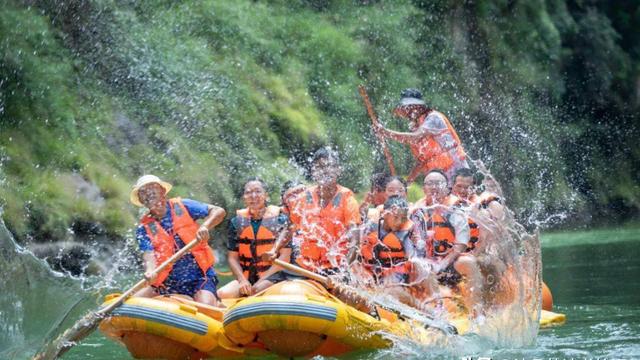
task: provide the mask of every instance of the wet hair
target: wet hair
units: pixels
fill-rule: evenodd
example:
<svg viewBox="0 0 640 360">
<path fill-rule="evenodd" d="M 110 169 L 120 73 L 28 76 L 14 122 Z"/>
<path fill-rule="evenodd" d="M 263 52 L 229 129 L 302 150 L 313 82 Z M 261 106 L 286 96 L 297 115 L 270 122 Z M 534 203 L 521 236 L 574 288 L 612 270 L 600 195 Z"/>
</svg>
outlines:
<svg viewBox="0 0 640 360">
<path fill-rule="evenodd" d="M 283 185 L 280 194 L 281 199 L 287 191 L 290 189 L 300 185 L 302 185 L 302 183 L 300 181 L 296 180 L 287 180 Z"/>
<path fill-rule="evenodd" d="M 431 170 L 425 174 L 425 178 L 432 173 L 436 173 L 440 174 L 444 177 L 446 181 L 448 181 L 448 177 L 445 172 L 441 169 L 437 168 Z"/>
<path fill-rule="evenodd" d="M 455 171 L 452 182 L 453 182 L 454 185 L 456 181 L 458 176 L 465 177 L 469 177 L 474 178 L 474 180 L 475 182 L 474 173 L 471 169 L 465 168 L 460 168 Z"/>
<path fill-rule="evenodd" d="M 327 146 L 320 148 L 316 150 L 312 157 L 311 162 L 312 165 L 317 163 L 319 160 L 324 159 L 332 161 L 337 165 L 339 164 L 339 158 L 338 153 L 334 150 Z"/>
<path fill-rule="evenodd" d="M 387 185 L 393 181 L 399 181 L 403 186 L 406 192 L 408 186 L 407 182 L 403 177 L 397 176 L 390 176 L 388 177 L 387 177 L 385 182 L 384 185 L 384 189 L 386 189 Z"/>
<path fill-rule="evenodd" d="M 376 173 L 371 176 L 371 190 L 374 191 L 380 192 L 384 191 L 388 182 L 389 176 L 388 174 L 384 173 Z"/>
<path fill-rule="evenodd" d="M 409 206 L 407 200 L 399 196 L 395 195 L 389 197 L 384 204 L 384 210 L 387 210 L 393 208 L 391 207 L 396 207 L 401 210 L 406 211 L 408 211 Z"/>
<path fill-rule="evenodd" d="M 259 182 L 267 194 L 269 191 L 268 187 L 265 181 L 258 177 L 250 177 L 245 181 L 243 186 L 242 189 L 242 190 L 244 194 L 244 189 L 249 182 Z"/>
</svg>

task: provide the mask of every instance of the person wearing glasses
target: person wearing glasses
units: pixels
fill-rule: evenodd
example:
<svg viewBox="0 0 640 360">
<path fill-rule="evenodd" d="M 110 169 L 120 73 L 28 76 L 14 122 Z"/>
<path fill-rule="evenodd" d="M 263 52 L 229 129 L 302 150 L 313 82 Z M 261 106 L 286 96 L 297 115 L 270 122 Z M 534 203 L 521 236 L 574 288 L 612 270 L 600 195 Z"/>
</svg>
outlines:
<svg viewBox="0 0 640 360">
<path fill-rule="evenodd" d="M 451 289 L 461 295 L 468 310 L 473 311 L 475 305 L 479 303 L 482 283 L 481 273 L 474 255 L 466 253 L 470 237 L 470 230 L 467 216 L 463 210 L 458 207 L 448 206 L 446 202 L 449 194 L 448 180 L 443 170 L 435 169 L 428 172 L 424 179 L 423 189 L 425 196 L 414 205 L 410 218 L 421 231 L 421 237 L 425 239 L 425 247 L 417 246 L 418 251 L 424 251 L 424 255 L 431 261 L 439 283 Z"/>
</svg>

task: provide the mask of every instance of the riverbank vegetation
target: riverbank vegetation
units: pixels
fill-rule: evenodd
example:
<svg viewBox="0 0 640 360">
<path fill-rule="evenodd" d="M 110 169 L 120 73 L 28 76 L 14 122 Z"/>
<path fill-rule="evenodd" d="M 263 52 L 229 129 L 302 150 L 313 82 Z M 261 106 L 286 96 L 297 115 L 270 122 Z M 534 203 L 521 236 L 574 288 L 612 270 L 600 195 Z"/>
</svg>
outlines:
<svg viewBox="0 0 640 360">
<path fill-rule="evenodd" d="M 141 173 L 154 173 L 176 184 L 174 194 L 215 203 L 230 209 L 238 205 L 237 192 L 245 177 L 259 175 L 272 185 L 273 202 L 283 181 L 300 176 L 300 166 L 313 148 L 328 143 L 338 148 L 345 158 L 344 185 L 365 191 L 370 173 L 386 168 L 356 88 L 365 83 L 383 121 L 399 130 L 407 127 L 389 114 L 403 87 L 421 88 L 429 104 L 450 116 L 472 158 L 482 159 L 505 188 L 508 201 L 519 218 L 530 225 L 553 214 L 566 214 L 565 220 L 549 224 L 611 224 L 638 217 L 640 206 L 639 88 L 640 78 L 640 7 L 632 1 L 601 2 L 552 0 L 519 2 L 397 1 L 145 1 L 101 0 L 63 2 L 54 0 L 26 1 L 8 0 L 0 11 L 0 191 L 0 201 L 7 226 L 22 241 L 62 240 L 71 234 L 104 234 L 115 239 L 127 235 L 139 214 L 128 202 L 129 187 Z M 398 168 L 405 174 L 412 165 L 407 147 L 391 144 Z"/>
</svg>

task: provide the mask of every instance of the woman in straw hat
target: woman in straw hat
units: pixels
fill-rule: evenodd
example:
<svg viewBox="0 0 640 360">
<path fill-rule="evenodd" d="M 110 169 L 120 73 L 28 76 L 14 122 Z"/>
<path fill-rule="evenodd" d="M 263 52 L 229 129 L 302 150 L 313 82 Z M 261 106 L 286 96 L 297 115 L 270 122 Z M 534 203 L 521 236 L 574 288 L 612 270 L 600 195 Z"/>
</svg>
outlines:
<svg viewBox="0 0 640 360">
<path fill-rule="evenodd" d="M 138 179 L 130 195 L 130 200 L 134 205 L 147 208 L 148 212 L 141 218 L 136 234 L 140 249 L 143 253 L 145 276 L 152 284 L 139 292 L 135 296 L 149 297 L 165 294 L 183 294 L 193 297 L 196 301 L 215 306 L 217 302 L 217 277 L 213 267 L 215 260 L 213 251 L 208 244 L 210 236 L 209 231 L 220 223 L 226 215 L 225 210 L 219 207 L 188 199 L 174 198 L 167 199 L 166 195 L 171 189 L 172 185 L 153 175 L 144 175 Z M 201 241 L 193 249 L 164 271 L 152 277 L 154 269 L 181 248 L 194 239 Z M 196 223 L 198 219 L 204 219 L 200 224 Z"/>
</svg>

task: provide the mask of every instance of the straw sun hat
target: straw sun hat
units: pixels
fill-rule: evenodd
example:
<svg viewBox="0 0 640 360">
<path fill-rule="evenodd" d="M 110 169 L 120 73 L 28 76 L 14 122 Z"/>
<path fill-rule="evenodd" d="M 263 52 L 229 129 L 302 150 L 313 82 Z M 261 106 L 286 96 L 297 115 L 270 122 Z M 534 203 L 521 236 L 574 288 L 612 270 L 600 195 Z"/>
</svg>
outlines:
<svg viewBox="0 0 640 360">
<path fill-rule="evenodd" d="M 162 186 L 165 190 L 165 194 L 171 190 L 172 186 L 170 183 L 163 181 L 158 177 L 154 175 L 144 175 L 138 179 L 132 190 L 130 194 L 130 201 L 135 205 L 141 207 L 145 206 L 141 202 L 138 195 L 139 190 L 146 185 L 156 183 Z"/>
</svg>

